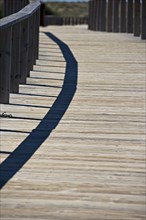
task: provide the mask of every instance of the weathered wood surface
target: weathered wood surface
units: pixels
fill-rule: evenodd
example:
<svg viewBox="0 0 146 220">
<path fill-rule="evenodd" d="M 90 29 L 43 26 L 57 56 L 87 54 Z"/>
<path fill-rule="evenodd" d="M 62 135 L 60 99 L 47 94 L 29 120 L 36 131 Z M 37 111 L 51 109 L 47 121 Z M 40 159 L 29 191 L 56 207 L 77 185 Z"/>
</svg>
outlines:
<svg viewBox="0 0 146 220">
<path fill-rule="evenodd" d="M 62 88 L 66 64 L 60 49 L 56 43 L 50 39 L 43 32 L 51 32 L 69 46 L 78 64 L 78 82 L 76 92 L 67 110 L 57 126 L 26 163 L 5 185 L 1 191 L 1 219 L 28 219 L 71 220 L 75 219 L 90 220 L 145 220 L 145 82 L 145 42 L 138 39 L 129 34 L 123 34 L 92 32 L 85 27 L 53 27 L 41 28 L 40 39 L 40 52 L 39 59 L 25 85 L 20 85 L 20 94 L 11 94 L 10 105 L 1 104 L 1 112 L 12 114 L 13 118 L 1 118 L 1 157 L 4 164 L 10 153 L 19 146 L 37 126 L 51 107 Z M 27 142 L 27 151 L 22 151 L 19 158 L 25 157 L 28 153 L 41 138 L 42 132 L 47 133 L 46 129 L 38 131 L 38 137 Z M 52 117 L 52 121 L 46 118 L 46 127 L 60 115 L 57 111 Z M 64 94 L 65 101 L 60 102 L 59 112 L 68 101 Z M 6 169 L 11 170 L 16 164 L 14 159 Z M 75 83 L 70 79 L 70 87 Z M 71 60 L 68 64 L 73 67 Z M 15 152 L 19 154 L 20 150 Z"/>
</svg>

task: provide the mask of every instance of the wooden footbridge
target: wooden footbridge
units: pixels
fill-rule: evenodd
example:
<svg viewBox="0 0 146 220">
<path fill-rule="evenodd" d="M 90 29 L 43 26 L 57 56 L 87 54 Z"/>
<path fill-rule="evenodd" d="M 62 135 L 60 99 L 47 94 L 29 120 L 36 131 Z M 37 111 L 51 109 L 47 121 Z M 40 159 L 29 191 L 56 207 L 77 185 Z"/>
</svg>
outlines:
<svg viewBox="0 0 146 220">
<path fill-rule="evenodd" d="M 37 58 L 37 50 L 34 46 L 38 39 L 36 36 L 35 41 L 31 41 L 31 35 L 29 35 L 33 52 L 30 57 L 34 58 L 33 69 L 29 60 L 29 74 L 26 79 L 26 83 L 19 82 L 12 77 L 15 72 L 11 72 L 14 88 L 18 88 L 20 92 L 8 92 L 1 93 L 1 122 L 0 126 L 1 132 L 0 136 L 1 150 L 0 184 L 1 188 L 0 197 L 1 214 L 0 219 L 5 220 L 27 219 L 54 220 L 144 220 L 146 216 L 146 194 L 145 139 L 145 104 L 146 42 L 139 37 L 135 37 L 131 34 L 123 33 L 111 33 L 99 31 L 90 31 L 86 25 L 76 26 L 53 26 L 41 27 L 39 33 L 39 53 Z M 31 15 L 36 16 L 31 19 L 32 23 L 28 23 L 20 19 L 23 25 L 38 24 L 35 20 L 37 16 L 36 3 L 32 3 L 32 12 L 25 14 L 25 18 Z M 14 59 L 17 65 L 16 58 L 10 58 L 9 53 L 4 56 L 1 51 L 1 66 L 8 55 L 8 60 Z M 2 71 L 6 74 L 11 69 L 7 64 Z M 1 83 L 1 92 L 4 84 L 8 88 L 7 80 Z M 19 69 L 21 64 L 22 55 L 20 51 Z M 20 49 L 24 44 L 20 42 Z"/>
</svg>

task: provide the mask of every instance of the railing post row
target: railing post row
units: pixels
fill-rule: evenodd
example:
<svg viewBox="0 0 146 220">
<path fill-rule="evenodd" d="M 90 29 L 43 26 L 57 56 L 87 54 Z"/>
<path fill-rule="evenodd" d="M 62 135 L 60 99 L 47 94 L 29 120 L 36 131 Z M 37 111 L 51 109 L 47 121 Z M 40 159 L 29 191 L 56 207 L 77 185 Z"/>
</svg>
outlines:
<svg viewBox="0 0 146 220">
<path fill-rule="evenodd" d="M 39 37 L 39 26 L 40 22 L 39 7 L 41 5 L 37 2 L 29 5 L 21 11 L 17 13 L 6 18 L 1 19 L 0 28 L 0 71 L 0 103 L 9 103 L 9 99 L 10 93 L 19 93 L 19 83 L 25 84 L 26 80 L 29 75 L 30 70 L 32 70 L 36 59 L 38 59 Z M 25 3 L 25 0 L 22 2 Z"/>
<path fill-rule="evenodd" d="M 89 3 L 89 24 L 88 26 L 89 30 L 104 31 L 110 32 L 133 33 L 135 37 L 136 36 L 141 36 L 142 39 L 146 39 L 146 0 L 90 0 Z"/>
<path fill-rule="evenodd" d="M 75 25 L 84 24 L 88 24 L 90 26 L 90 22 L 88 23 L 88 18 L 86 17 L 67 17 L 53 16 L 47 15 L 49 16 L 45 16 L 44 19 L 44 26 L 49 25 Z"/>
</svg>

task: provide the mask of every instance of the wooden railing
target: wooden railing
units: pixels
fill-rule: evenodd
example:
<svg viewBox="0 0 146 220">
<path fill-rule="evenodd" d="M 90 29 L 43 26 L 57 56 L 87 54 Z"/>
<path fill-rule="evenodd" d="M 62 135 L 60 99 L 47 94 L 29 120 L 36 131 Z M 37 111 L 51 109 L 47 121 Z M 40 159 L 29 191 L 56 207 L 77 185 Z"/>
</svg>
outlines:
<svg viewBox="0 0 146 220">
<path fill-rule="evenodd" d="M 51 25 L 76 25 L 87 24 L 88 22 L 88 18 L 86 17 L 69 17 L 53 16 L 45 15 L 44 18 L 44 26 Z"/>
<path fill-rule="evenodd" d="M 146 39 L 146 0 L 90 0 L 89 3 L 89 29 L 91 30 L 98 31 L 117 32 L 130 33 L 134 33 L 134 36 L 141 36 L 142 39 Z"/>
<path fill-rule="evenodd" d="M 23 9 L 16 13 L 6 17 L 0 20 L 0 103 L 9 103 L 9 97 L 10 93 L 19 93 L 19 84 L 26 84 L 26 79 L 29 75 L 30 70 L 32 70 L 36 60 L 38 57 L 39 25 L 40 15 L 39 17 L 40 9 L 40 4 L 37 0 L 36 2 L 27 5 Z"/>
</svg>

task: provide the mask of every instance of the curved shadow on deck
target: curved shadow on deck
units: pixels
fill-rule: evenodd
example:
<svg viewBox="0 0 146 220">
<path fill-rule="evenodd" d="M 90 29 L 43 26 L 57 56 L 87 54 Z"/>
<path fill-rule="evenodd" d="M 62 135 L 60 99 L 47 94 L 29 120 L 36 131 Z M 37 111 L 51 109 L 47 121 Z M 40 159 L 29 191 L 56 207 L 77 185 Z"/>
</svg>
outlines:
<svg viewBox="0 0 146 220">
<path fill-rule="evenodd" d="M 45 33 L 46 35 L 59 45 L 60 48 L 66 61 L 66 68 L 64 81 L 62 89 L 57 98 L 53 104 L 51 108 L 41 121 L 39 124 L 29 135 L 3 162 L 0 167 L 0 176 L 1 174 L 0 183 L 0 188 L 1 188 L 17 173 L 30 158 L 34 153 L 48 137 L 52 131 L 54 129 L 55 129 L 58 124 L 65 113 L 70 104 L 71 101 L 76 91 L 78 71 L 78 65 L 76 60 L 68 46 L 52 34 L 50 33 Z"/>
</svg>

